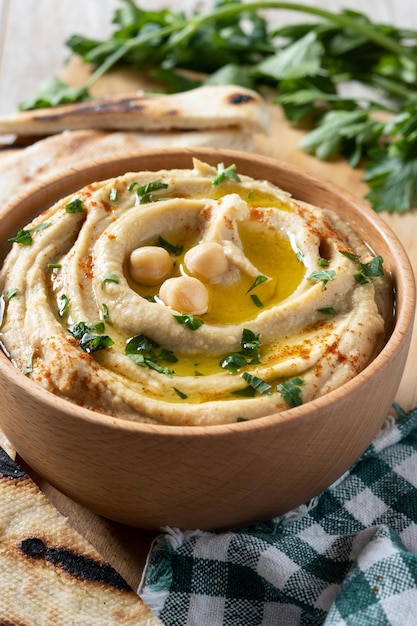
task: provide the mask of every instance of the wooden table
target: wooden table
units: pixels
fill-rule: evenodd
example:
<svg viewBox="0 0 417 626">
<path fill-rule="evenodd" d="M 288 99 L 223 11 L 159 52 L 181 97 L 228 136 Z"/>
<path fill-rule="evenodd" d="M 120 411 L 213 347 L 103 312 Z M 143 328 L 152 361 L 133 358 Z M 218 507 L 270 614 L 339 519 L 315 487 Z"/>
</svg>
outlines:
<svg viewBox="0 0 417 626">
<path fill-rule="evenodd" d="M 122 5 L 121 0 L 0 0 L 0 115 L 15 111 L 19 102 L 33 93 L 40 81 L 53 75 L 62 75 L 68 52 L 64 45 L 65 40 L 75 32 L 98 38 L 106 37 L 112 30 L 111 20 L 114 10 Z M 127 528 L 99 518 L 66 498 L 39 480 L 41 487 L 60 510 L 69 517 L 72 524 L 113 564 L 132 586 L 136 589 L 154 533 Z M 289 127 L 275 106 L 272 112 L 274 129 L 280 132 L 279 152 L 275 156 L 300 166 L 348 188 L 360 196 L 366 191 L 359 172 L 354 172 L 344 163 L 323 163 L 298 151 L 296 145 L 302 133 Z M 372 5 L 372 20 L 417 28 L 417 0 L 380 0 Z M 383 218 L 390 224 L 405 246 L 417 276 L 417 248 L 415 244 L 417 228 L 417 212 L 413 211 L 403 216 L 383 214 Z M 407 367 L 396 399 L 407 410 L 417 405 L 417 332 L 415 332 Z M 305 0 L 306 4 L 336 10 L 343 8 L 366 11 L 363 0 Z M 212 5 L 208 2 L 137 0 L 142 8 L 147 9 L 170 6 L 178 10 L 186 10 L 195 5 Z M 277 24 L 300 20 L 300 15 L 286 10 L 267 13 Z M 272 152 L 274 144 L 271 140 Z"/>
</svg>

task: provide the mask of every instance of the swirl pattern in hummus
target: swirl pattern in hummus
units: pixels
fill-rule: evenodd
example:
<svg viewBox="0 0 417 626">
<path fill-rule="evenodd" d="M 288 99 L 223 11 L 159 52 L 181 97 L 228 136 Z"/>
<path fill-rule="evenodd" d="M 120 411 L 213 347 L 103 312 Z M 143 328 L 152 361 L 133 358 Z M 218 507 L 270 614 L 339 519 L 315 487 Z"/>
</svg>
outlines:
<svg viewBox="0 0 417 626">
<path fill-rule="evenodd" d="M 2 347 L 16 366 L 50 391 L 85 407 L 124 419 L 175 425 L 201 425 L 227 423 L 255 418 L 282 411 L 330 392 L 359 373 L 375 355 L 385 326 L 378 309 L 378 292 L 385 280 L 376 268 L 380 260 L 335 213 L 297 201 L 268 181 L 256 181 L 220 164 L 217 169 L 194 159 L 193 169 L 129 173 L 117 178 L 91 184 L 52 206 L 19 233 L 0 273 L 0 283 L 4 312 L 0 335 Z M 217 244 L 224 261 L 218 274 L 212 277 L 209 270 L 193 276 L 209 301 L 203 312 L 177 309 L 162 295 L 164 282 L 193 275 L 187 265 L 187 251 L 203 244 Z M 132 278 L 131 253 L 146 246 L 165 249 L 170 259 L 168 272 L 155 284 L 143 284 Z"/>
</svg>

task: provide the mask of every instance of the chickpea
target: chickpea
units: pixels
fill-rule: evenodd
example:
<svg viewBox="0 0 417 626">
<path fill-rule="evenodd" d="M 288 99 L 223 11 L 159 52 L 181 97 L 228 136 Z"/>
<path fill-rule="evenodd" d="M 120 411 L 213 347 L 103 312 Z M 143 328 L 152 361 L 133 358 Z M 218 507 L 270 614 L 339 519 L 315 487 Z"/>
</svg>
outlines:
<svg viewBox="0 0 417 626">
<path fill-rule="evenodd" d="M 166 249 L 156 246 L 144 246 L 133 250 L 130 256 L 130 273 L 132 278 L 137 282 L 141 284 L 150 286 L 159 284 L 171 274 L 173 267 L 173 260 Z"/>
<path fill-rule="evenodd" d="M 186 266 L 189 272 L 202 278 L 202 279 L 211 280 L 215 279 L 222 275 L 228 268 L 228 261 L 223 246 L 215 242 L 204 242 L 189 249 L 185 255 L 184 260 Z"/>
<path fill-rule="evenodd" d="M 161 286 L 159 293 L 159 297 L 166 305 L 171 307 L 175 310 L 183 313 L 200 315 L 206 313 L 208 309 L 209 299 L 209 294 L 204 284 L 196 278 L 188 276 L 180 276 L 167 279 Z"/>
</svg>

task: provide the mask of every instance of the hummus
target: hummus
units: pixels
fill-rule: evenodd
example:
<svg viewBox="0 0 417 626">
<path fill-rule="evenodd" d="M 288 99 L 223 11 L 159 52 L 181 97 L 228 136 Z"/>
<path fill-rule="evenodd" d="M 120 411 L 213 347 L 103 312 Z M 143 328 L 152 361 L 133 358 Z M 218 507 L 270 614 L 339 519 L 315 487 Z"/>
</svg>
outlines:
<svg viewBox="0 0 417 626">
<path fill-rule="evenodd" d="M 124 419 L 174 425 L 210 425 L 252 419 L 289 409 L 329 392 L 357 375 L 377 353 L 385 327 L 377 304 L 387 283 L 383 275 L 381 257 L 373 255 L 356 233 L 333 212 L 298 201 L 271 183 L 240 175 L 233 165 L 213 167 L 194 159 L 192 170 L 137 171 L 109 180 L 93 183 L 55 204 L 17 234 L 0 273 L 0 287 L 3 309 L 0 337 L 2 348 L 18 369 L 50 391 L 85 407 Z"/>
</svg>

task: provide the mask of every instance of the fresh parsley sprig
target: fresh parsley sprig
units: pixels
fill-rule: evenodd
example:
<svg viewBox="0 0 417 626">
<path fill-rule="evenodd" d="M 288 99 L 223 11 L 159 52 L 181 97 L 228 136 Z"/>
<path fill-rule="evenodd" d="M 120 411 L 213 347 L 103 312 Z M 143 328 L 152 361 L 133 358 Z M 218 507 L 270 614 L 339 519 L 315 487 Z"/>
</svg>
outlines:
<svg viewBox="0 0 417 626">
<path fill-rule="evenodd" d="M 322 159 L 345 156 L 352 167 L 362 166 L 366 172 L 364 179 L 371 188 L 367 197 L 376 211 L 402 212 L 417 205 L 417 163 L 415 130 L 417 121 L 417 31 L 374 22 L 363 13 L 347 10 L 336 12 L 295 2 L 219 0 L 208 13 L 195 12 L 187 18 L 183 12 L 143 10 L 132 0 L 125 0 L 122 8 L 117 9 L 113 17 L 114 31 L 108 39 L 101 41 L 74 34 L 66 43 L 70 50 L 96 68 L 85 85 L 75 90 L 56 78 L 41 86 L 40 92 L 21 105 L 21 109 L 47 107 L 91 98 L 89 90 L 102 75 L 121 62 L 164 81 L 169 91 L 183 91 L 202 84 L 237 84 L 260 90 L 265 86 L 277 90 L 275 102 L 282 107 L 288 119 L 313 129 L 302 141 L 301 148 Z M 315 17 L 315 22 L 299 23 L 276 29 L 271 27 L 261 13 L 262 9 L 289 10 Z M 370 90 L 370 94 L 347 98 L 340 88 L 347 81 L 354 81 Z M 378 116 L 382 112 L 395 116 L 395 124 L 381 122 Z M 181 70 L 192 70 L 203 78 L 186 78 Z"/>
</svg>

